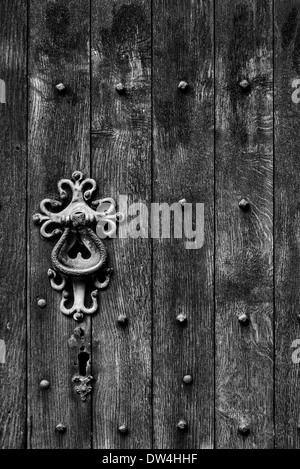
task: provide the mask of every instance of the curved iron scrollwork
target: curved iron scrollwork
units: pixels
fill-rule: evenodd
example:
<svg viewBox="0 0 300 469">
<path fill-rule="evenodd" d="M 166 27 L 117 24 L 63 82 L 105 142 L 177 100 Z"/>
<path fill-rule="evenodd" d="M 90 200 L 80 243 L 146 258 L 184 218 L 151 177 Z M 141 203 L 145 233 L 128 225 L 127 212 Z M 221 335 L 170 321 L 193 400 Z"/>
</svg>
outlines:
<svg viewBox="0 0 300 469">
<path fill-rule="evenodd" d="M 75 171 L 72 175 L 72 180 L 63 179 L 58 182 L 59 200 L 47 198 L 40 203 L 40 213 L 36 213 L 33 217 L 34 222 L 41 225 L 40 232 L 44 238 L 50 238 L 60 236 L 52 252 L 52 267 L 47 271 L 51 286 L 54 290 L 62 292 L 62 299 L 60 305 L 61 312 L 67 316 L 72 315 L 76 321 L 81 321 L 85 314 L 89 315 L 95 313 L 98 307 L 98 290 L 105 288 L 109 283 L 112 272 L 111 268 L 105 267 L 107 259 L 107 251 L 102 241 L 95 232 L 95 225 L 101 221 L 108 227 L 102 230 L 105 236 L 114 237 L 116 230 L 116 221 L 123 221 L 123 215 L 115 210 L 116 204 L 112 198 L 105 198 L 91 202 L 92 195 L 96 189 L 96 181 L 89 178 L 85 179 L 80 171 Z M 96 212 L 93 207 L 98 207 Z M 91 297 L 89 302 L 87 296 Z"/>
</svg>

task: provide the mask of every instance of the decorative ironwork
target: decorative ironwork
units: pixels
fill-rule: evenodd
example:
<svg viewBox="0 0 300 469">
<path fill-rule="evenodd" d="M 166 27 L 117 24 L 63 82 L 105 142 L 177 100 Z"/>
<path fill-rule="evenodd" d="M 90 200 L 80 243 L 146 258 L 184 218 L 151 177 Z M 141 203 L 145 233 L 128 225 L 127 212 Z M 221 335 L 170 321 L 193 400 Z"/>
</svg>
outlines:
<svg viewBox="0 0 300 469">
<path fill-rule="evenodd" d="M 96 189 L 96 181 L 90 178 L 84 179 L 83 174 L 76 170 L 72 176 L 72 180 L 63 179 L 58 182 L 58 188 L 60 200 L 49 198 L 44 199 L 40 204 L 40 213 L 36 213 L 33 217 L 34 222 L 41 225 L 40 232 L 44 238 L 60 237 L 52 252 L 52 267 L 47 271 L 51 286 L 54 290 L 62 292 L 62 299 L 60 305 L 61 312 L 67 316 L 72 315 L 76 321 L 81 321 L 85 314 L 89 315 L 95 313 L 98 307 L 98 290 L 105 288 L 109 283 L 112 272 L 112 268 L 105 268 L 107 257 L 107 251 L 102 241 L 95 232 L 96 223 L 103 222 L 108 229 L 102 228 L 104 236 L 113 237 L 116 232 L 116 221 L 123 221 L 123 215 L 116 212 L 114 198 L 105 198 L 91 202 L 92 195 Z M 98 207 L 96 212 L 93 207 Z M 88 295 L 90 300 L 88 305 Z"/>
<path fill-rule="evenodd" d="M 93 377 L 89 375 L 90 376 L 76 376 L 72 379 L 74 383 L 79 383 L 75 388 L 76 392 L 80 395 L 82 402 L 86 401 L 88 394 L 92 392 L 92 387 L 89 383 L 93 380 Z"/>
</svg>

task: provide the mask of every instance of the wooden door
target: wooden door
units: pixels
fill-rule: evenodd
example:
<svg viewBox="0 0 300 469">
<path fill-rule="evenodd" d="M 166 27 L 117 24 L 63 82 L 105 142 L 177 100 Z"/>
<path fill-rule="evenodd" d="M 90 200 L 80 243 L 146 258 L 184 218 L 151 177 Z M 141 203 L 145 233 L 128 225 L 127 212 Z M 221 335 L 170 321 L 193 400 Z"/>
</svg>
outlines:
<svg viewBox="0 0 300 469">
<path fill-rule="evenodd" d="M 298 188 L 300 138 L 297 125 L 300 109 L 299 1 L 289 0 L 36 0 L 0 0 L 0 164 L 2 180 L 0 187 L 1 230 L 0 335 L 0 445 L 1 449 L 38 448 L 129 449 L 300 448 L 299 349 L 299 211 Z M 135 235 L 107 238 L 108 265 L 115 270 L 108 288 L 100 291 L 98 310 L 79 322 L 61 313 L 61 293 L 52 289 L 47 275 L 55 240 L 44 240 L 33 220 L 44 198 L 58 198 L 57 182 L 69 178 L 77 170 L 98 184 L 98 198 L 111 197 L 120 205 L 125 200 L 131 219 L 135 218 Z M 176 236 L 173 229 L 168 237 L 151 236 L 152 204 L 179 204 L 185 214 L 185 204 L 204 206 L 204 244 L 187 249 L 187 238 Z M 143 210 L 149 214 L 149 226 L 145 228 L 137 221 Z M 78 390 L 77 375 L 87 380 Z M 194 212 L 193 231 L 198 227 Z"/>
</svg>

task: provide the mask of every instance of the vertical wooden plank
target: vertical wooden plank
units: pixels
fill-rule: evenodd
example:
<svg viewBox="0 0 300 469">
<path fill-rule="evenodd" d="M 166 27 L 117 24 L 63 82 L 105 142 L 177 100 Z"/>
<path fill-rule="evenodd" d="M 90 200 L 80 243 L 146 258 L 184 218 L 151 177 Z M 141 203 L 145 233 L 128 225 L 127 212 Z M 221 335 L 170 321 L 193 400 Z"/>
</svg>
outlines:
<svg viewBox="0 0 300 469">
<path fill-rule="evenodd" d="M 92 174 L 100 184 L 100 197 L 113 196 L 117 202 L 120 195 L 128 196 L 128 205 L 134 202 L 148 204 L 151 199 L 151 20 L 150 12 L 151 2 L 144 0 L 92 0 L 92 56 L 93 60 L 92 89 L 93 142 Z M 151 448 L 151 240 L 147 238 L 105 240 L 109 253 L 109 266 L 114 267 L 114 275 L 107 291 L 101 292 L 100 310 L 93 320 L 93 372 L 97 382 L 93 398 L 93 431 L 95 448 Z M 117 318 L 121 315 L 128 317 L 128 326 L 117 325 Z M 127 425 L 128 435 L 118 433 L 118 425 Z M 117 92 L 115 86 L 121 82 L 125 88 L 125 92 Z"/>
<path fill-rule="evenodd" d="M 26 184 L 27 98 L 27 0 L 3 0 L 0 4 L 0 78 L 1 82 L 0 111 L 0 169 L 2 177 L 0 188 L 0 203 L 1 223 L 0 227 L 1 263 L 0 300 L 1 305 L 0 326 L 1 355 L 0 360 L 0 449 L 14 449 L 23 448 L 26 444 L 26 252 Z"/>
<path fill-rule="evenodd" d="M 48 196 L 57 197 L 57 182 L 63 177 L 70 178 L 73 170 L 80 170 L 89 175 L 90 103 L 89 44 L 90 26 L 90 1 L 61 0 L 40 2 L 39 0 L 30 0 L 30 41 L 29 45 L 30 111 L 29 155 L 29 217 L 30 243 L 29 247 L 30 265 L 29 272 L 30 312 L 29 375 L 28 395 L 29 399 L 29 447 L 34 448 L 89 448 L 91 437 L 91 412 L 90 397 L 83 403 L 74 389 L 72 378 L 78 371 L 78 354 L 81 346 L 89 352 L 90 340 L 90 322 L 87 318 L 80 326 L 71 318 L 62 315 L 59 309 L 60 294 L 51 289 L 47 276 L 47 271 L 50 266 L 50 256 L 55 242 L 40 238 L 39 229 L 33 225 L 31 217 L 38 210 L 40 201 Z M 50 381 L 50 389 L 41 391 L 39 384 L 42 379 Z M 66 433 L 60 433 L 55 430 L 59 422 L 66 426 Z M 38 308 L 37 301 L 44 298 L 48 305 L 43 309 Z M 60 93 L 55 87 L 62 82 L 66 88 Z"/>
<path fill-rule="evenodd" d="M 154 163 L 153 202 L 172 204 L 184 198 L 191 204 L 204 203 L 205 219 L 205 245 L 199 249 L 186 249 L 186 239 L 153 239 L 153 272 L 154 314 L 153 320 L 154 438 L 154 448 L 211 448 L 213 443 L 214 376 L 213 371 L 213 314 L 214 210 L 214 93 L 213 70 L 214 56 L 213 1 L 165 0 L 153 0 L 153 73 Z M 185 432 L 176 427 L 180 420 L 185 420 L 188 426 Z M 183 384 L 183 376 L 192 374 L 193 383 Z M 182 314 L 188 319 L 186 324 L 176 321 L 176 317 Z M 177 89 L 181 80 L 189 84 L 187 89 Z"/>
<path fill-rule="evenodd" d="M 273 278 L 272 272 L 273 258 L 272 244 L 273 196 L 272 188 L 273 176 L 273 128 L 272 1 L 216 0 L 216 40 L 216 260 L 216 444 L 217 448 L 272 448 L 273 442 Z M 238 206 L 242 197 L 249 201 L 249 209 Z M 239 323 L 239 317 L 247 316 L 249 323 Z M 248 88 L 243 81 L 249 81 Z"/>
<path fill-rule="evenodd" d="M 300 448 L 300 434 L 299 430 L 300 406 L 299 393 L 300 389 L 299 372 L 299 343 L 293 344 L 296 339 L 300 340 L 299 317 L 299 278 L 300 274 L 299 263 L 300 258 L 299 249 L 299 180 L 300 168 L 299 155 L 300 149 L 299 126 L 300 107 L 299 100 L 299 82 L 293 83 L 300 78 L 300 31 L 299 27 L 300 9 L 299 2 L 292 0 L 284 1 L 280 0 L 275 2 L 275 70 L 274 74 L 275 90 L 275 172 L 275 274 L 276 296 L 276 392 L 275 397 L 276 447 L 281 448 L 295 449 Z M 293 352 L 297 353 L 293 361 Z"/>
</svg>

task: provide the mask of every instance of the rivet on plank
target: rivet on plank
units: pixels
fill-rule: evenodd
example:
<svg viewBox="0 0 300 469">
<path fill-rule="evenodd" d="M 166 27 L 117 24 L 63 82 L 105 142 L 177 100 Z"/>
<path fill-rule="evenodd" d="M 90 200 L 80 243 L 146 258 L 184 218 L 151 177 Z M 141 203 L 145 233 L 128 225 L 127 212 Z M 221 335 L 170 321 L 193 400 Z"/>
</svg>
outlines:
<svg viewBox="0 0 300 469">
<path fill-rule="evenodd" d="M 42 309 L 43 308 L 45 308 L 47 304 L 45 299 L 41 299 L 43 298 L 39 299 L 37 303 L 38 307 Z"/>
<path fill-rule="evenodd" d="M 49 381 L 45 380 L 42 380 L 40 383 L 40 388 L 43 390 L 47 390 L 50 386 L 50 385 Z"/>
<path fill-rule="evenodd" d="M 186 315 L 182 313 L 181 313 L 177 315 L 176 319 L 178 323 L 182 325 L 186 324 L 187 320 Z"/>
<path fill-rule="evenodd" d="M 120 94 L 124 94 L 125 92 L 125 87 L 121 82 L 119 83 L 115 86 L 116 91 Z"/>
<path fill-rule="evenodd" d="M 185 198 L 184 198 L 180 200 L 179 201 L 178 203 L 182 206 L 184 206 L 187 202 Z"/>
<path fill-rule="evenodd" d="M 66 430 L 66 426 L 61 423 L 59 423 L 56 427 L 56 431 L 60 433 L 64 433 Z"/>
<path fill-rule="evenodd" d="M 247 423 L 243 422 L 239 425 L 238 430 L 238 431 L 242 436 L 246 436 L 245 437 L 249 435 L 250 431 L 250 427 Z"/>
<path fill-rule="evenodd" d="M 242 210 L 246 211 L 249 210 L 250 206 L 249 201 L 247 199 L 243 198 L 239 201 L 239 206 Z"/>
<path fill-rule="evenodd" d="M 128 319 L 126 315 L 124 314 L 120 314 L 118 317 L 117 321 L 120 326 L 126 326 L 128 322 Z"/>
<path fill-rule="evenodd" d="M 243 313 L 239 315 L 238 319 L 240 324 L 243 325 L 248 325 L 249 323 L 249 316 L 247 314 Z"/>
<path fill-rule="evenodd" d="M 128 429 L 127 425 L 123 424 L 119 426 L 118 429 L 119 433 L 123 434 L 124 435 L 128 433 Z"/>
<path fill-rule="evenodd" d="M 187 430 L 187 422 L 185 420 L 181 419 L 181 421 L 180 419 L 177 425 L 177 428 L 182 431 L 183 431 Z"/>
<path fill-rule="evenodd" d="M 239 85 L 243 90 L 248 91 L 249 91 L 250 87 L 250 83 L 245 79 L 244 79 L 240 81 L 239 84 Z"/>
<path fill-rule="evenodd" d="M 187 91 L 189 87 L 188 83 L 187 82 L 182 80 L 183 81 L 180 81 L 178 85 L 178 89 L 181 91 Z"/>
<path fill-rule="evenodd" d="M 66 87 L 65 86 L 63 83 L 60 83 L 56 85 L 55 88 L 60 92 L 64 91 Z"/>
<path fill-rule="evenodd" d="M 190 375 L 185 375 L 183 378 L 183 382 L 186 384 L 191 384 L 193 380 L 192 376 Z"/>
</svg>

